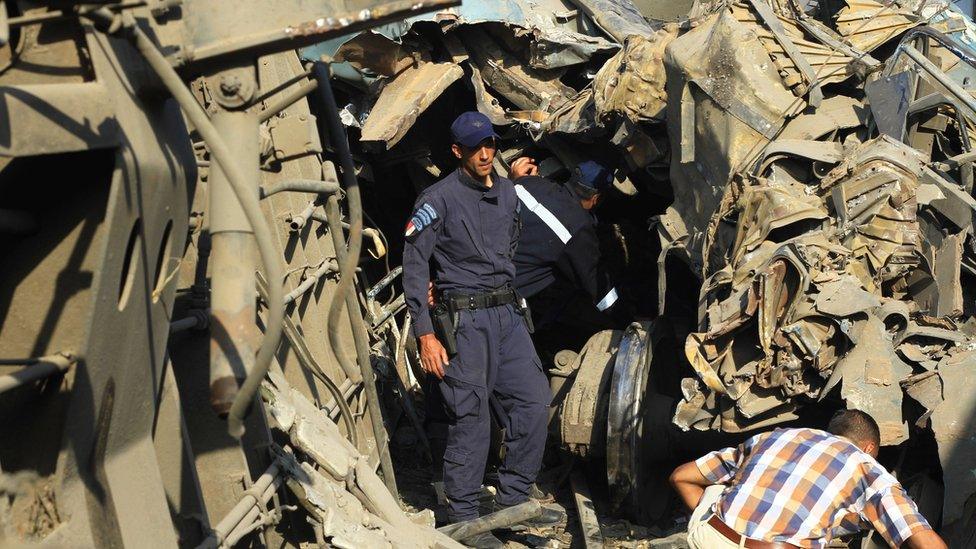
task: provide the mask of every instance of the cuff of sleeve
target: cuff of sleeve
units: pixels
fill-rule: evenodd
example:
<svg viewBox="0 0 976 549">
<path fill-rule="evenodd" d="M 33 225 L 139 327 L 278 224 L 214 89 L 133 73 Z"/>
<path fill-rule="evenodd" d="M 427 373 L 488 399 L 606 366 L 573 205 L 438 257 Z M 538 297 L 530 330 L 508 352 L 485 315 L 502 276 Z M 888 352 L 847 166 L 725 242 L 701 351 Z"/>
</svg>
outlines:
<svg viewBox="0 0 976 549">
<path fill-rule="evenodd" d="M 915 522 L 910 524 L 907 532 L 896 532 L 892 539 L 886 540 L 894 547 L 902 547 L 907 541 L 907 540 L 916 534 L 923 531 L 932 529 L 927 523 Z"/>
<path fill-rule="evenodd" d="M 714 453 L 710 453 L 697 459 L 695 463 L 703 477 L 714 484 L 722 484 L 726 479 L 723 474 L 724 470 L 721 460 L 714 455 Z"/>
<path fill-rule="evenodd" d="M 417 315 L 413 315 L 413 329 L 415 337 L 419 337 L 428 334 L 433 333 L 432 323 L 428 314 L 424 311 Z"/>
</svg>

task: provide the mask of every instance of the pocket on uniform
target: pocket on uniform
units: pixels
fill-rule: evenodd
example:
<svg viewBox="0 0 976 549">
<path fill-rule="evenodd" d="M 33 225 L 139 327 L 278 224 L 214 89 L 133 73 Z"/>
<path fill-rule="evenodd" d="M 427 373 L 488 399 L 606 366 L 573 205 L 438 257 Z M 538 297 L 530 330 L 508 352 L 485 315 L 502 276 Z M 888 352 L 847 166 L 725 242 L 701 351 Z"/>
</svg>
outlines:
<svg viewBox="0 0 976 549">
<path fill-rule="evenodd" d="M 444 226 L 445 238 L 441 240 L 441 244 L 446 254 L 453 263 L 462 263 L 473 258 L 482 255 L 472 233 L 464 219 L 459 216 L 454 216 L 458 219 L 453 218 L 445 222 Z"/>
<path fill-rule="evenodd" d="M 449 377 L 445 377 L 443 391 L 445 409 L 449 418 L 455 422 L 480 414 L 483 398 L 483 389 Z"/>
<path fill-rule="evenodd" d="M 470 452 L 454 449 L 449 449 L 445 451 L 444 457 L 444 461 L 455 465 L 463 465 L 467 463 Z"/>
</svg>

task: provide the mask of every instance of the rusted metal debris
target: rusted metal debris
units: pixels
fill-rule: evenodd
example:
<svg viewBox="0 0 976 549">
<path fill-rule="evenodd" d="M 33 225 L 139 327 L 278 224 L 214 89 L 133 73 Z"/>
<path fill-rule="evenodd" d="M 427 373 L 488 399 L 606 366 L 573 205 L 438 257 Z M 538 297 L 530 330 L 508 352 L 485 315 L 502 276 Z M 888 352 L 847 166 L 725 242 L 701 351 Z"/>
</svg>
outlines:
<svg viewBox="0 0 976 549">
<path fill-rule="evenodd" d="M 972 447 L 976 442 L 975 402 L 946 398 L 945 386 L 971 394 L 976 361 L 974 212 L 972 133 L 976 128 L 976 102 L 971 91 L 976 69 L 976 25 L 947 2 L 854 0 L 813 3 L 778 0 L 695 2 L 680 21 L 657 21 L 630 2 L 546 2 L 570 7 L 564 13 L 513 1 L 455 7 L 389 35 L 388 47 L 413 51 L 414 65 L 395 74 L 358 72 L 368 83 L 351 103 L 363 121 L 363 145 L 393 150 L 442 92 L 469 102 L 509 131 L 503 141 L 502 160 L 511 160 L 530 147 L 550 154 L 540 167 L 545 176 L 576 165 L 583 150 L 614 162 L 620 189 L 674 196 L 653 225 L 662 245 L 658 284 L 661 315 L 673 280 L 665 266 L 670 257 L 683 261 L 701 282 L 700 298 L 683 349 L 695 377 L 686 377 L 672 421 L 681 428 L 739 433 L 798 419 L 805 407 L 835 405 L 862 408 L 879 420 L 884 445 L 899 445 L 925 431 L 933 432 L 946 482 L 943 524 L 952 525 L 976 492 Z M 561 434 L 578 455 L 605 450 L 591 431 L 608 413 L 593 395 L 608 391 L 611 335 L 602 332 L 577 357 L 572 369 L 581 376 L 565 400 Z M 415 171 L 430 166 L 430 149 L 413 144 Z M 375 53 L 376 59 L 406 59 L 388 50 Z"/>
<path fill-rule="evenodd" d="M 941 529 L 961 547 L 976 539 L 976 255 L 973 133 L 976 129 L 976 25 L 945 0 L 695 0 L 544 0 L 367 2 L 351 12 L 338 3 L 188 0 L 158 2 L 50 9 L 43 1 L 0 23 L 5 66 L 0 75 L 6 132 L 0 132 L 0 177 L 16 192 L 0 230 L 8 240 L 0 348 L 6 356 L 41 356 L 72 348 L 77 365 L 3 391 L 2 410 L 18 413 L 2 432 L 28 449 L 5 452 L 0 484 L 37 469 L 37 487 L 0 490 L 0 529 L 6 535 L 25 513 L 25 537 L 69 545 L 121 545 L 149 537 L 165 544 L 281 543 L 291 531 L 277 491 L 288 488 L 313 528 L 294 538 L 339 546 L 455 546 L 427 514 L 406 514 L 397 504 L 386 441 L 396 421 L 379 413 L 373 374 L 386 377 L 413 427 L 421 424 L 408 401 L 419 384 L 395 265 L 385 264 L 400 246 L 392 231 L 417 192 L 444 175 L 445 117 L 476 108 L 500 128 L 499 171 L 523 153 L 537 157 L 541 175 L 559 178 L 591 157 L 614 167 L 619 209 L 610 234 L 622 264 L 650 263 L 639 285 L 653 288 L 659 319 L 595 335 L 579 353 L 557 354 L 552 375 L 561 443 L 577 458 L 605 460 L 613 505 L 623 513 L 651 492 L 647 450 L 665 453 L 648 418 L 662 416 L 667 429 L 739 434 L 796 420 L 812 409 L 861 408 L 879 420 L 885 445 L 928 450 L 931 463 L 902 468 L 925 477 L 913 485 L 934 491 Z M 211 411 L 248 403 L 237 388 L 256 364 L 256 316 L 266 333 L 284 326 L 285 340 L 253 406 L 244 438 L 235 440 Z M 87 178 L 56 189 L 67 197 L 55 202 L 22 181 L 26 172 L 56 182 L 60 162 L 76 163 Z M 259 265 L 249 231 L 267 231 L 257 286 L 249 276 Z M 681 360 L 668 363 L 660 344 L 673 341 Z M 353 257 L 365 236 L 372 259 Z M 192 138 L 180 109 L 189 116 L 202 141 Z"/>
</svg>

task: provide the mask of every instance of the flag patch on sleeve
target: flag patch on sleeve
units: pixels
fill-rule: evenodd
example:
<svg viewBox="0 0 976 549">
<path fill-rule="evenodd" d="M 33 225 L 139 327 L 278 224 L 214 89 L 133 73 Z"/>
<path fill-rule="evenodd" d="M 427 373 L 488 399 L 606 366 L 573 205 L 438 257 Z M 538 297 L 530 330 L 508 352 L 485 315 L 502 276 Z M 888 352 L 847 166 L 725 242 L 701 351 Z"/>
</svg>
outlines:
<svg viewBox="0 0 976 549">
<path fill-rule="evenodd" d="M 405 237 L 409 237 L 413 236 L 432 224 L 438 217 L 436 210 L 428 203 L 425 203 L 416 210 L 406 226 Z"/>
</svg>

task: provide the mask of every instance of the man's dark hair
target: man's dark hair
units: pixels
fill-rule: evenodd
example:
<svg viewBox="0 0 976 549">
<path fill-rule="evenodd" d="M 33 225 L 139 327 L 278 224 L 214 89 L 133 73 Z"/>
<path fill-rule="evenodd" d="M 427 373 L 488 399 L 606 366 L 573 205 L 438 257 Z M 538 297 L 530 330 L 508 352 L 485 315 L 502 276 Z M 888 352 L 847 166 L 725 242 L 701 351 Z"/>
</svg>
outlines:
<svg viewBox="0 0 976 549">
<path fill-rule="evenodd" d="M 872 442 L 876 445 L 880 445 L 880 430 L 876 421 L 868 414 L 860 410 L 849 409 L 838 411 L 830 420 L 827 430 L 834 435 L 842 436 L 856 442 Z"/>
</svg>

